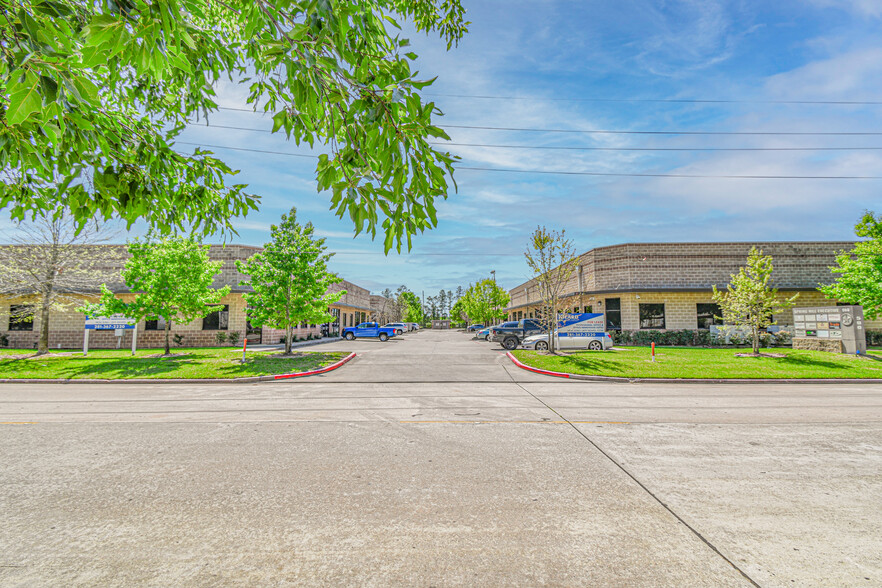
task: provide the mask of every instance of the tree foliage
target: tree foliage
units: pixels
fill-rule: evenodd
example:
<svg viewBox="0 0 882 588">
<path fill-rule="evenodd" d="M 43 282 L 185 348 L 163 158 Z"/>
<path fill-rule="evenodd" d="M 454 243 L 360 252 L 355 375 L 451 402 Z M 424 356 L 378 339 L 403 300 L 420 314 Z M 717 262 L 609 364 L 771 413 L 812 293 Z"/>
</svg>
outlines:
<svg viewBox="0 0 882 588">
<path fill-rule="evenodd" d="M 327 262 L 334 254 L 326 253 L 325 238 L 315 238 L 313 225 L 309 223 L 302 227 L 296 220 L 296 209 L 292 208 L 288 215 L 282 215 L 280 224 L 271 226 L 271 242 L 264 244 L 264 250 L 251 256 L 247 261 L 236 261 L 237 269 L 250 277 L 242 285 L 251 287 L 253 291 L 244 294 L 248 319 L 255 326 L 267 325 L 273 328 L 285 330 L 285 353 L 290 355 L 293 330 L 300 323 L 322 323 L 334 320 L 328 308 L 345 294 L 344 290 L 328 291 L 331 286 L 342 281 L 339 277 L 327 270 Z"/>
<path fill-rule="evenodd" d="M 117 278 L 109 268 L 121 261 L 120 248 L 103 246 L 116 235 L 113 228 L 94 221 L 88 223 L 79 231 L 68 214 L 44 215 L 36 216 L 34 222 L 17 222 L 16 231 L 10 231 L 11 245 L 0 246 L 0 297 L 13 298 L 25 303 L 18 305 L 22 315 L 11 319 L 30 320 L 40 315 L 40 333 L 38 339 L 38 355 L 48 352 L 51 311 L 62 311 L 80 306 L 84 296 L 96 296 L 99 292 L 98 286 L 102 281 Z"/>
<path fill-rule="evenodd" d="M 510 299 L 508 293 L 500 287 L 492 279 L 484 279 L 470 286 L 454 306 L 457 313 L 463 314 L 471 322 L 478 322 L 488 325 L 505 317 L 505 311 Z"/>
<path fill-rule="evenodd" d="M 54 210 L 66 203 L 78 223 L 117 215 L 131 223 L 143 218 L 154 228 L 210 231 L 231 227 L 230 218 L 256 208 L 257 199 L 240 184 L 226 184 L 233 170 L 207 150 L 197 149 L 189 155 L 179 154 L 174 142 L 187 123 L 217 110 L 216 84 L 226 77 L 248 86 L 247 105 L 272 116 L 273 129 L 298 143 L 325 148 L 316 169 L 319 190 L 331 190 L 331 207 L 340 218 L 348 214 L 357 232 L 384 232 L 386 251 L 437 223 L 435 198 L 446 198 L 455 157 L 431 147 L 428 140 L 449 138 L 432 120 L 440 111 L 418 93 L 434 80 L 421 79 L 411 66 L 417 56 L 408 50 L 409 41 L 397 34 L 396 18 L 409 20 L 418 31 L 435 32 L 451 47 L 467 32 L 460 0 L 362 0 L 355 2 L 320 0 L 169 0 L 157 3 L 140 0 L 13 0 L 0 14 L 0 204 L 17 220 L 34 210 Z"/>
<path fill-rule="evenodd" d="M 819 290 L 830 298 L 851 304 L 862 305 L 867 318 L 873 319 L 882 315 L 882 215 L 876 217 L 873 212 L 867 211 L 855 227 L 856 235 L 867 240 L 857 242 L 851 252 L 843 252 L 835 258 L 838 265 L 830 268 L 833 273 L 840 274 L 833 284 L 820 286 Z"/>
<path fill-rule="evenodd" d="M 773 261 L 771 256 L 763 255 L 762 251 L 752 246 L 747 259 L 747 266 L 740 268 L 737 274 L 733 274 L 725 292 L 720 292 L 714 284 L 713 289 L 713 300 L 719 304 L 726 323 L 749 328 L 751 332 L 753 353 L 759 354 L 760 331 L 775 323 L 773 315 L 794 306 L 798 293 L 787 299 L 781 299 L 776 288 L 771 288 L 771 280 L 773 269 Z"/>
<path fill-rule="evenodd" d="M 83 309 L 90 314 L 121 313 L 132 319 L 165 319 L 165 355 L 170 353 L 169 335 L 172 321 L 186 323 L 223 309 L 217 304 L 231 291 L 229 286 L 213 289 L 212 284 L 222 265 L 221 261 L 213 262 L 209 260 L 209 246 L 204 246 L 194 238 L 170 237 L 155 242 L 134 240 L 127 248 L 131 256 L 122 272 L 122 276 L 130 291 L 136 294 L 131 302 L 123 302 L 103 283 L 101 287 L 100 307 L 87 306 Z"/>
<path fill-rule="evenodd" d="M 562 310 L 564 289 L 578 267 L 578 261 L 572 240 L 566 238 L 565 229 L 555 231 L 540 226 L 531 234 L 525 256 L 528 265 L 532 271 L 541 303 L 537 317 L 541 324 L 548 330 L 550 346 L 552 353 L 557 345 L 555 334 L 559 324 L 558 315 Z"/>
</svg>

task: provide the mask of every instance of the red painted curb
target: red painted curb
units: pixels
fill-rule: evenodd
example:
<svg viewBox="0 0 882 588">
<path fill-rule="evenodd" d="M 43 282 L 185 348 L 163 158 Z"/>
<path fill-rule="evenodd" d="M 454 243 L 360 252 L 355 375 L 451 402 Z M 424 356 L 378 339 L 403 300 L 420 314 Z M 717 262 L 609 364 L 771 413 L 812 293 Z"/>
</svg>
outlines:
<svg viewBox="0 0 882 588">
<path fill-rule="evenodd" d="M 507 356 L 511 359 L 514 364 L 519 367 L 526 370 L 545 375 L 567 378 L 570 378 L 571 374 L 538 369 L 540 368 L 534 368 L 523 363 L 516 359 L 511 353 L 512 352 L 507 352 Z"/>
<path fill-rule="evenodd" d="M 357 353 L 352 352 L 349 356 L 329 366 L 311 371 L 287 374 L 276 375 L 272 377 L 277 380 L 282 379 L 301 377 L 322 374 L 337 369 L 355 357 Z"/>
</svg>

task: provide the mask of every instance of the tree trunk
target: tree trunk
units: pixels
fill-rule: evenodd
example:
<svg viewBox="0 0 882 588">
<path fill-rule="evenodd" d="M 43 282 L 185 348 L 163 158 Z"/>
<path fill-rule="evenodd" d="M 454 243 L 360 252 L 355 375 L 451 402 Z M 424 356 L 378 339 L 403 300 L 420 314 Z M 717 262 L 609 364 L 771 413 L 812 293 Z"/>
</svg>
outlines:
<svg viewBox="0 0 882 588">
<path fill-rule="evenodd" d="M 170 333 L 170 327 L 171 323 L 170 319 L 167 318 L 165 328 L 165 340 L 164 355 L 170 355 L 170 343 L 169 339 Z"/>
<path fill-rule="evenodd" d="M 285 354 L 287 355 L 291 354 L 292 350 L 293 327 L 290 324 L 286 326 L 285 349 Z"/>
<path fill-rule="evenodd" d="M 40 355 L 48 353 L 49 338 L 49 316 L 51 303 L 49 291 L 45 291 L 42 298 L 40 318 L 41 323 L 40 334 L 38 341 L 38 346 L 37 355 Z"/>
<path fill-rule="evenodd" d="M 759 330 L 755 325 L 753 328 L 753 353 L 758 355 L 759 351 Z"/>
</svg>

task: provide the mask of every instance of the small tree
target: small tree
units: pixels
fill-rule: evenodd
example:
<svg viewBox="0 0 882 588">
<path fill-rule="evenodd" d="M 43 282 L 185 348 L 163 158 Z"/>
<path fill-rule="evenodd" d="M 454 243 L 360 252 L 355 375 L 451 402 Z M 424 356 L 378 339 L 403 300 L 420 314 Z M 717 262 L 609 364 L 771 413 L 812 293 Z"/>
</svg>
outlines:
<svg viewBox="0 0 882 588">
<path fill-rule="evenodd" d="M 478 321 L 486 325 L 491 324 L 495 321 L 504 318 L 505 314 L 504 309 L 509 303 L 509 295 L 491 279 L 485 279 L 469 287 L 461 299 L 463 310 L 471 322 Z"/>
<path fill-rule="evenodd" d="M 134 320 L 163 318 L 165 322 L 164 354 L 170 354 L 170 330 L 172 321 L 186 323 L 222 309 L 218 304 L 230 291 L 230 286 L 212 290 L 212 284 L 222 265 L 221 261 L 213 262 L 209 260 L 209 246 L 203 246 L 197 239 L 181 237 L 169 237 L 155 242 L 135 240 L 127 246 L 131 256 L 121 274 L 130 291 L 137 293 L 133 301 L 126 303 L 121 300 L 102 283 L 101 308 L 85 307 L 86 312 L 121 313 Z"/>
<path fill-rule="evenodd" d="M 252 287 L 254 292 L 243 294 L 248 306 L 246 310 L 249 321 L 256 326 L 266 325 L 285 331 L 285 355 L 290 354 L 294 328 L 300 323 L 321 323 L 333 320 L 327 309 L 344 295 L 345 291 L 329 292 L 329 287 L 343 280 L 327 270 L 327 262 L 334 254 L 325 252 L 325 238 L 315 238 L 313 225 L 309 223 L 303 226 L 296 222 L 296 209 L 292 208 L 288 215 L 282 215 L 280 224 L 271 226 L 271 241 L 265 244 L 263 251 L 252 256 L 244 262 L 237 261 L 238 270 L 251 278 L 240 284 Z"/>
<path fill-rule="evenodd" d="M 102 268 L 116 265 L 122 256 L 119 248 L 102 246 L 115 236 L 115 230 L 95 221 L 86 223 L 80 230 L 67 212 L 62 210 L 55 214 L 38 212 L 33 221 L 17 223 L 15 232 L 10 232 L 12 245 L 0 247 L 0 297 L 21 297 L 32 302 L 21 305 L 26 317 L 11 318 L 32 320 L 35 315 L 40 315 L 40 332 L 38 340 L 37 356 L 48 352 L 51 311 L 76 308 L 82 304 L 83 297 L 98 294 L 98 284 L 113 277 L 112 272 Z"/>
<path fill-rule="evenodd" d="M 877 218 L 873 212 L 867 211 L 855 228 L 856 235 L 868 239 L 856 243 L 852 252 L 843 252 L 836 257 L 837 266 L 831 267 L 831 271 L 840 275 L 833 284 L 819 287 L 819 290 L 829 298 L 863 306 L 867 318 L 874 319 L 882 314 L 882 214 Z"/>
<path fill-rule="evenodd" d="M 798 294 L 788 299 L 779 299 L 777 289 L 770 286 L 773 269 L 772 257 L 763 255 L 762 250 L 752 247 L 747 259 L 747 267 L 740 268 L 737 274 L 732 274 L 726 292 L 721 292 L 713 285 L 713 300 L 719 304 L 726 323 L 750 328 L 752 337 L 753 355 L 759 355 L 760 331 L 776 323 L 773 319 L 774 314 L 793 307 Z"/>
<path fill-rule="evenodd" d="M 528 265 L 534 274 L 541 302 L 539 313 L 539 320 L 548 331 L 549 337 L 549 350 L 555 351 L 555 335 L 559 322 L 558 316 L 562 308 L 562 297 L 566 285 L 576 270 L 578 262 L 572 241 L 566 238 L 565 230 L 555 231 L 540 226 L 532 233 L 525 255 Z"/>
</svg>

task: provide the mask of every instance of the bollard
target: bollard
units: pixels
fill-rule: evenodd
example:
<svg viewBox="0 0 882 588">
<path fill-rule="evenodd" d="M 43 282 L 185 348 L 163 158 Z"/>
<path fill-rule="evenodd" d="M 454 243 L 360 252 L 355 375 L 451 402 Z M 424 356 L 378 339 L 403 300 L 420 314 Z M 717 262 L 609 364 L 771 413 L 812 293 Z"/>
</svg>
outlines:
<svg viewBox="0 0 882 588">
<path fill-rule="evenodd" d="M 652 342 L 651 345 L 651 361 L 654 362 L 655 360 L 655 342 Z"/>
<path fill-rule="evenodd" d="M 247 337 L 247 335 L 244 339 L 243 345 L 243 349 L 242 362 L 244 364 L 246 360 L 246 359 Z"/>
</svg>

